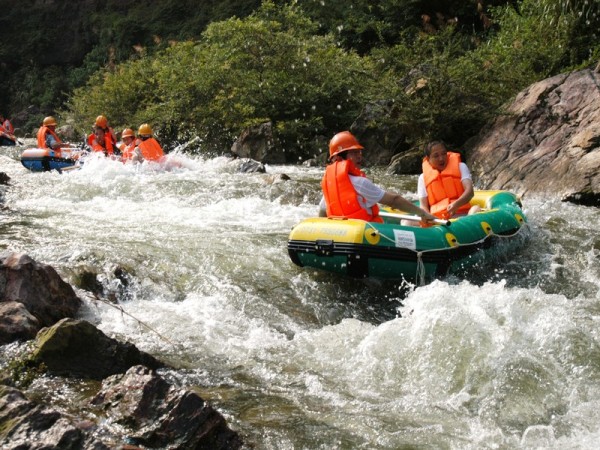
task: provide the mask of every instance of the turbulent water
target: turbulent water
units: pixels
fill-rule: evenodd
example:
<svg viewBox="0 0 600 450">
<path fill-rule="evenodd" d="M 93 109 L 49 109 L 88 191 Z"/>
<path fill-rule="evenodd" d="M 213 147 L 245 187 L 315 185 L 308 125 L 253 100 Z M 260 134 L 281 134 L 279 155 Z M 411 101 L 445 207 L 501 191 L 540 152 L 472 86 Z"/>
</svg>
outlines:
<svg viewBox="0 0 600 450">
<path fill-rule="evenodd" d="M 135 167 L 101 159 L 87 162 L 81 170 L 64 173 L 30 173 L 19 164 L 20 148 L 0 148 L 0 169 L 12 178 L 0 216 L 0 249 L 27 253 L 36 260 L 53 266 L 70 284 L 81 285 L 81 273 L 95 273 L 102 289 L 99 298 L 116 300 L 125 313 L 78 289 L 87 304 L 81 315 L 106 333 L 127 341 L 180 368 L 165 375 L 199 392 L 223 413 L 232 427 L 257 449 L 542 448 L 593 448 L 600 437 L 600 209 L 568 205 L 551 198 L 523 198 L 524 210 L 530 222 L 530 240 L 514 254 L 460 277 L 454 276 L 419 287 L 352 280 L 297 267 L 288 258 L 286 244 L 291 226 L 316 212 L 322 169 L 290 166 L 267 166 L 268 174 L 288 174 L 290 181 L 276 182 L 266 174 L 239 174 L 226 158 L 206 159 L 173 154 L 168 170 L 150 166 Z M 372 169 L 376 183 L 411 197 L 417 178 L 389 176 Z"/>
</svg>

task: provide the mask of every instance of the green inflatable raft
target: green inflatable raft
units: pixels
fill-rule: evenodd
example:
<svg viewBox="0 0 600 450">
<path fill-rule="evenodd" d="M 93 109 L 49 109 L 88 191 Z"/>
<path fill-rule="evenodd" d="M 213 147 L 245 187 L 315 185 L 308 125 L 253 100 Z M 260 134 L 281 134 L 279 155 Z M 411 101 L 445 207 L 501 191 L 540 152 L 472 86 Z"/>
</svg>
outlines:
<svg viewBox="0 0 600 450">
<path fill-rule="evenodd" d="M 498 247 L 509 248 L 511 243 L 520 245 L 526 236 L 527 220 L 522 210 L 519 198 L 509 191 L 476 191 L 470 205 L 480 205 L 483 211 L 467 216 L 463 216 L 425 228 L 401 225 L 401 220 L 408 217 L 401 212 L 383 209 L 381 214 L 385 222 L 378 223 L 352 219 L 322 218 L 307 218 L 294 227 L 289 235 L 288 252 L 291 259 L 298 266 L 318 269 L 357 278 L 401 279 L 411 282 L 422 283 L 474 265 L 485 259 L 489 253 Z"/>
</svg>

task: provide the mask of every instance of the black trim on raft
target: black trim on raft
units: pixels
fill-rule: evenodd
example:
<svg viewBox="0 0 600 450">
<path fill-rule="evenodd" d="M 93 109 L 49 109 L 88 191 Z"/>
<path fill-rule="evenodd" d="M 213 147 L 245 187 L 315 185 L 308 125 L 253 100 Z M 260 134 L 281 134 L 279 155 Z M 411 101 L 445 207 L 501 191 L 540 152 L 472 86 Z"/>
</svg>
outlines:
<svg viewBox="0 0 600 450">
<path fill-rule="evenodd" d="M 288 253 L 292 262 L 298 266 L 301 267 L 303 267 L 303 265 L 300 260 L 298 256 L 298 251 L 290 249 L 288 244 Z"/>
</svg>

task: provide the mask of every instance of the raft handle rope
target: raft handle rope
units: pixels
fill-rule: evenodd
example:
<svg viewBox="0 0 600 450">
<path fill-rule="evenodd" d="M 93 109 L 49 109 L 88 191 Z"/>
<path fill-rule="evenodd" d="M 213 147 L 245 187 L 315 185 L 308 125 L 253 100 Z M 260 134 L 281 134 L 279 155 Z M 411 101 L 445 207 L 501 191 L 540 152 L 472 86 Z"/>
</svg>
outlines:
<svg viewBox="0 0 600 450">
<path fill-rule="evenodd" d="M 425 285 L 425 267 L 422 258 L 424 253 L 451 250 L 463 246 L 469 246 L 483 243 L 485 240 L 493 236 L 500 238 L 511 238 L 519 234 L 525 228 L 530 226 L 527 222 L 521 222 L 521 226 L 513 233 L 503 235 L 494 233 L 491 229 L 487 232 L 486 236 L 479 240 L 465 244 L 457 242 L 455 246 L 448 248 L 447 247 L 434 249 L 420 250 L 405 248 L 416 253 L 417 259 L 417 270 L 415 276 L 417 282 L 417 286 Z M 378 235 L 383 238 L 395 244 L 397 244 L 395 240 L 382 233 L 370 223 L 366 222 L 367 225 L 372 228 L 374 235 Z"/>
</svg>

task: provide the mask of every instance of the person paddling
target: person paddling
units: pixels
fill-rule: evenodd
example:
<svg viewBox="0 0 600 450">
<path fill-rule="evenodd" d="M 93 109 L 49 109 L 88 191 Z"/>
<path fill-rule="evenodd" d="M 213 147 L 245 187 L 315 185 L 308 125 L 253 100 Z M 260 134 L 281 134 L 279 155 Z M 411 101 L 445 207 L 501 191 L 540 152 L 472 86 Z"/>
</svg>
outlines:
<svg viewBox="0 0 600 450">
<path fill-rule="evenodd" d="M 60 148 L 73 148 L 74 146 L 69 143 L 63 143 L 56 133 L 55 128 L 56 130 L 57 122 L 53 116 L 46 116 L 43 120 L 42 126 L 38 129 L 37 136 L 37 148 L 54 150 L 60 152 Z"/>
<path fill-rule="evenodd" d="M 164 156 L 164 152 L 158 141 L 153 136 L 153 131 L 149 124 L 145 123 L 138 128 L 138 140 L 139 142 L 136 148 L 139 150 L 131 160 L 140 162 L 144 160 L 159 162 Z"/>
<path fill-rule="evenodd" d="M 119 148 L 120 148 L 122 161 L 125 162 L 132 160 L 135 154 L 135 148 L 140 142 L 136 141 L 134 132 L 131 128 L 127 128 L 122 131 L 121 136 L 122 142 Z"/>
<path fill-rule="evenodd" d="M 9 119 L 5 117 L 1 112 L 0 114 L 0 127 L 2 127 L 4 131 L 11 135 L 14 135 L 14 127 Z"/>
<path fill-rule="evenodd" d="M 350 132 L 344 131 L 335 135 L 329 143 L 330 163 L 327 168 L 321 184 L 324 194 L 319 207 L 319 216 L 351 218 L 360 219 L 373 222 L 384 222 L 379 215 L 378 202 L 382 204 L 417 215 L 426 223 L 437 219 L 433 215 L 417 206 L 397 193 L 386 191 L 370 181 L 360 169 L 363 161 L 362 154 L 364 148 Z"/>
<path fill-rule="evenodd" d="M 419 177 L 417 189 L 421 208 L 445 220 L 457 215 L 473 214 L 481 209 L 478 205 L 471 206 L 469 202 L 474 197 L 473 184 L 470 172 L 465 163 L 461 161 L 461 157 L 459 153 L 448 151 L 444 141 L 433 141 L 426 146 L 424 159 L 422 164 L 423 172 Z"/>
<path fill-rule="evenodd" d="M 9 119 L 5 118 L 3 114 L 0 113 L 0 145 L 9 144 L 7 145 L 12 145 L 16 144 L 18 140 L 14 134 L 14 128 L 12 124 Z M 23 144 L 20 141 L 19 144 Z"/>
<path fill-rule="evenodd" d="M 95 120 L 94 124 L 92 128 L 92 133 L 88 135 L 87 139 L 87 143 L 91 148 L 96 135 L 96 128 L 100 128 L 104 130 L 104 134 L 108 135 L 113 145 L 116 145 L 117 140 L 113 128 L 109 126 L 107 118 L 103 115 L 99 115 Z"/>
</svg>

